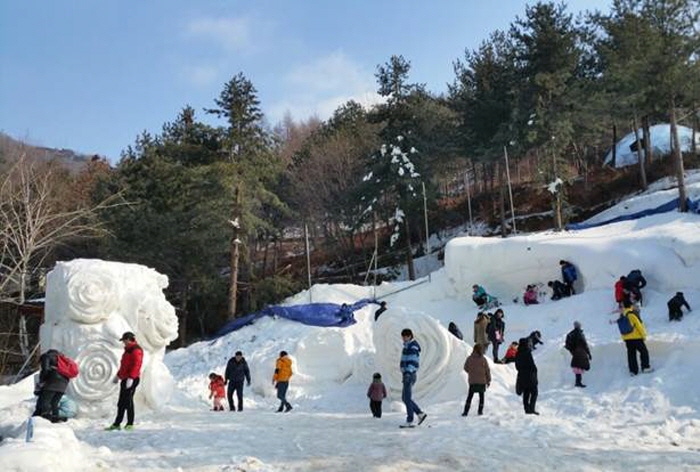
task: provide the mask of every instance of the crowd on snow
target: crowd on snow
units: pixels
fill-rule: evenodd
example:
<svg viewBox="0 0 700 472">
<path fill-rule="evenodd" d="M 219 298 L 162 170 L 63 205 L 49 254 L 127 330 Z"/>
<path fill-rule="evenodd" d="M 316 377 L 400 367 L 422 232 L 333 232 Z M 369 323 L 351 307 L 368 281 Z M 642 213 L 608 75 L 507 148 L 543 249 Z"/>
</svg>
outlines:
<svg viewBox="0 0 700 472">
<path fill-rule="evenodd" d="M 499 355 L 500 345 L 504 343 L 506 329 L 505 314 L 497 298 L 489 294 L 481 285 L 474 284 L 472 298 L 479 308 L 473 327 L 473 349 L 463 365 L 468 377 L 469 388 L 462 415 L 468 416 L 474 394 L 479 395 L 478 414 L 483 415 L 485 393 L 491 382 L 490 366 L 485 357 L 490 344 L 494 364 L 514 363 L 517 372 L 516 392 L 522 399 L 525 413 L 539 415 L 536 406 L 538 391 L 537 367 L 532 353 L 538 345 L 543 343 L 540 331 L 534 330 L 527 336 L 510 343 L 502 359 Z M 634 376 L 641 372 L 637 357 L 639 353 L 642 373 L 652 371 L 645 341 L 647 335 L 640 308 L 643 303 L 643 289 L 647 283 L 640 270 L 634 270 L 614 283 L 614 294 L 619 313 L 616 323 L 626 347 L 629 372 Z M 70 380 L 78 375 L 78 367 L 73 360 L 52 348 L 41 355 L 41 369 L 36 380 L 37 401 L 34 416 L 41 416 L 54 422 L 63 421 L 75 414 L 76 406 L 64 394 Z M 133 397 L 140 380 L 143 351 L 136 341 L 135 333 L 125 332 L 121 338 L 125 348 L 114 382 L 120 384 L 116 419 L 106 430 L 119 430 L 126 415 L 126 430 L 132 430 L 135 417 Z M 241 351 L 237 351 L 228 362 L 223 376 L 213 372 L 209 374 L 209 397 L 213 402 L 212 411 L 224 411 L 224 397 L 230 411 L 242 411 L 244 384 L 250 386 L 251 376 L 249 367 Z M 412 394 L 420 365 L 421 348 L 411 329 L 403 329 L 400 333 L 403 345 L 399 367 L 402 375 L 402 400 L 406 407 L 406 422 L 402 427 L 412 427 L 423 422 L 428 415 L 413 401 Z M 571 354 L 571 365 L 576 387 L 585 388 L 582 375 L 590 369 L 592 356 L 580 322 L 574 321 L 572 330 L 566 335 L 564 348 Z M 276 361 L 272 380 L 280 402 L 277 412 L 289 412 L 294 408 L 287 400 L 287 393 L 292 375 L 292 361 L 286 351 L 281 351 Z M 562 279 L 547 282 L 552 291 L 551 299 L 556 300 L 576 294 L 574 284 L 578 277 L 576 267 L 564 259 L 560 263 Z M 382 418 L 382 400 L 388 395 L 380 373 L 375 373 L 367 392 L 370 403 L 370 411 L 375 418 Z M 678 292 L 667 302 L 669 321 L 681 321 L 684 307 L 688 311 L 692 311 L 682 292 Z M 527 305 L 538 304 L 543 293 L 538 290 L 541 284 L 533 284 L 526 287 L 522 301 Z M 450 322 L 447 330 L 462 341 L 463 335 L 454 322 Z M 383 300 L 374 314 L 375 322 L 388 308 Z M 495 308 L 493 313 L 486 311 Z"/>
</svg>

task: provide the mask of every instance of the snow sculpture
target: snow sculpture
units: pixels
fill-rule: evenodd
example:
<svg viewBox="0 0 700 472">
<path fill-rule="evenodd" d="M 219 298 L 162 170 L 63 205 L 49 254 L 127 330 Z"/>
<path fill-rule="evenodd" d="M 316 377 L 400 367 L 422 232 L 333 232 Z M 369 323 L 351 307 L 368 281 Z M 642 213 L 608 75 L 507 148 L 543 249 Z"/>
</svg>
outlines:
<svg viewBox="0 0 700 472">
<path fill-rule="evenodd" d="M 172 390 L 173 380 L 163 361 L 166 346 L 178 336 L 178 322 L 174 309 L 166 299 L 163 290 L 168 284 L 167 277 L 145 266 L 98 260 L 79 259 L 68 262 L 58 262 L 47 278 L 45 321 L 40 330 L 42 352 L 50 348 L 58 349 L 76 360 L 80 367 L 80 375 L 70 382 L 68 392 L 78 403 L 80 415 L 99 416 L 114 413 L 119 386 L 113 383 L 123 351 L 123 346 L 119 339 L 124 331 L 133 331 L 144 353 L 140 387 L 136 390 L 136 402 L 155 408 L 166 404 Z"/>
<path fill-rule="evenodd" d="M 392 398 L 401 399 L 402 377 L 399 366 L 403 344 L 400 335 L 403 328 L 410 328 L 421 347 L 420 366 L 418 372 L 418 379 L 413 390 L 414 397 L 419 399 L 427 396 L 433 399 L 438 392 L 452 390 L 445 387 L 461 380 L 460 374 L 467 352 L 467 346 L 452 335 L 434 318 L 423 313 L 394 307 L 382 315 L 374 325 L 373 342 L 376 350 L 374 368 L 380 372 Z"/>
</svg>

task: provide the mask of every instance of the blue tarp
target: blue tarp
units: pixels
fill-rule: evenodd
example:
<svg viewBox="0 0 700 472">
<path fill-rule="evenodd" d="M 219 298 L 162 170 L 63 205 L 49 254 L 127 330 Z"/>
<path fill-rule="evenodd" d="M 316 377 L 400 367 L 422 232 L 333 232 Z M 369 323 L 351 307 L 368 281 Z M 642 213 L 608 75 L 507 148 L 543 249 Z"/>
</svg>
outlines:
<svg viewBox="0 0 700 472">
<path fill-rule="evenodd" d="M 345 327 L 356 323 L 353 312 L 371 303 L 380 303 L 374 300 L 362 299 L 350 305 L 330 303 L 316 303 L 288 306 L 270 306 L 260 311 L 231 321 L 218 330 L 210 339 L 215 339 L 245 326 L 264 316 L 276 316 L 300 322 L 307 325 L 325 327 Z"/>
<path fill-rule="evenodd" d="M 601 222 L 588 224 L 582 223 L 566 224 L 566 230 L 579 230 L 602 226 L 605 225 L 622 221 L 633 220 L 656 214 L 664 213 L 676 210 L 679 205 L 679 199 L 677 198 L 655 208 L 644 210 L 633 214 L 623 215 Z M 687 206 L 689 212 L 700 213 L 700 200 L 694 201 L 686 199 Z"/>
</svg>

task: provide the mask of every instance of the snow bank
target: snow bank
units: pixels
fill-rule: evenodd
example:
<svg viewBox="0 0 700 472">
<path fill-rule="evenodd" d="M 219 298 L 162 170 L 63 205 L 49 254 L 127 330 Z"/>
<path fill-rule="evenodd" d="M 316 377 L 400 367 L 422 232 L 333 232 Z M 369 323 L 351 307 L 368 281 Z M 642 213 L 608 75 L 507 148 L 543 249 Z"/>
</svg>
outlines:
<svg viewBox="0 0 700 472">
<path fill-rule="evenodd" d="M 700 257 L 698 238 L 700 231 L 700 217 L 692 215 L 667 214 L 651 218 L 617 223 L 598 228 L 568 232 L 535 234 L 504 239 L 472 237 L 455 238 L 448 243 L 445 254 L 445 268 L 455 292 L 460 299 L 470 299 L 472 284 L 483 284 L 487 291 L 503 300 L 520 297 L 528 284 L 542 283 L 561 278 L 559 260 L 568 260 L 577 267 L 579 276 L 576 286 L 578 290 L 612 289 L 616 279 L 634 269 L 641 269 L 652 288 L 668 291 L 681 287 L 700 289 L 700 281 L 695 275 Z"/>
</svg>

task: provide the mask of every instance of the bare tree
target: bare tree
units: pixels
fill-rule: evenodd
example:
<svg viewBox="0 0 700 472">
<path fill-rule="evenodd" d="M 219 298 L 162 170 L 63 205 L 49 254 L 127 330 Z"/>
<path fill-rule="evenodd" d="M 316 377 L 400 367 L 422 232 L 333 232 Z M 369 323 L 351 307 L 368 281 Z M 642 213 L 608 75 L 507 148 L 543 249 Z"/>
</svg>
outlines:
<svg viewBox="0 0 700 472">
<path fill-rule="evenodd" d="M 77 238 L 98 236 L 104 234 L 97 216 L 99 211 L 116 204 L 116 195 L 94 204 L 88 200 L 77 200 L 69 198 L 74 178 L 58 164 L 33 160 L 18 147 L 16 155 L 10 156 L 12 164 L 3 173 L 0 188 L 0 301 L 23 305 L 27 294 L 30 276 L 42 267 L 47 257 L 59 246 Z M 26 330 L 26 319 L 20 314 L 19 325 L 20 347 L 23 357 L 30 355 Z"/>
</svg>

